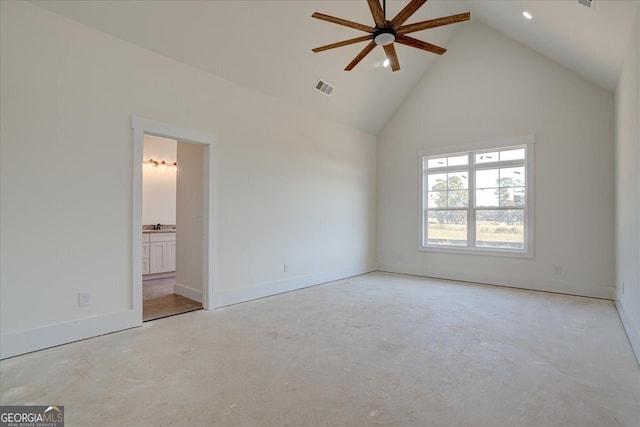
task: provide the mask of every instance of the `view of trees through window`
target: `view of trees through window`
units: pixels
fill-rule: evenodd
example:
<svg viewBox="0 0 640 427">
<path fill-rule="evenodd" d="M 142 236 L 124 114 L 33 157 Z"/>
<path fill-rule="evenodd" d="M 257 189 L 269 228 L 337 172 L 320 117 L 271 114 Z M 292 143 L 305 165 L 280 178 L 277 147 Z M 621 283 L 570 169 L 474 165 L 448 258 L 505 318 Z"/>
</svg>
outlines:
<svg viewBox="0 0 640 427">
<path fill-rule="evenodd" d="M 423 159 L 424 222 L 423 247 L 464 247 L 522 251 L 526 244 L 526 149 L 522 147 L 509 147 L 499 151 L 487 152 L 471 152 L 442 157 L 427 157 Z"/>
</svg>

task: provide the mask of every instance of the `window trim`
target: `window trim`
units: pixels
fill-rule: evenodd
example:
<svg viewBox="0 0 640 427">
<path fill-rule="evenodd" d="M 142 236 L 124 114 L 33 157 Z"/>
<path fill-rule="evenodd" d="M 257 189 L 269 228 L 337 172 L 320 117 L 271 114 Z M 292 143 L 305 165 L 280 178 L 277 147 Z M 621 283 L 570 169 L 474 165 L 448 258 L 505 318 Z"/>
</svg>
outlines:
<svg viewBox="0 0 640 427">
<path fill-rule="evenodd" d="M 517 137 L 484 141 L 468 144 L 452 146 L 446 146 L 422 150 L 417 153 L 418 165 L 419 210 L 418 221 L 418 250 L 423 252 L 465 254 L 525 258 L 534 258 L 534 243 L 535 205 L 534 154 L 535 134 Z M 488 248 L 427 245 L 423 242 L 425 234 L 424 215 L 426 192 L 424 186 L 424 176 L 423 161 L 424 157 L 443 156 L 451 157 L 457 154 L 467 154 L 473 151 L 494 150 L 498 151 L 507 147 L 520 145 L 526 147 L 525 165 L 526 173 L 525 242 L 525 248 L 521 250 Z M 468 235 L 475 234 L 475 214 L 467 219 Z M 469 192 L 475 191 L 475 175 L 469 173 Z M 499 164 L 503 165 L 510 161 L 502 162 L 482 163 L 480 168 L 490 168 Z M 479 209 L 475 206 L 464 209 L 465 212 L 474 212 Z M 468 170 L 471 165 L 465 166 Z"/>
</svg>

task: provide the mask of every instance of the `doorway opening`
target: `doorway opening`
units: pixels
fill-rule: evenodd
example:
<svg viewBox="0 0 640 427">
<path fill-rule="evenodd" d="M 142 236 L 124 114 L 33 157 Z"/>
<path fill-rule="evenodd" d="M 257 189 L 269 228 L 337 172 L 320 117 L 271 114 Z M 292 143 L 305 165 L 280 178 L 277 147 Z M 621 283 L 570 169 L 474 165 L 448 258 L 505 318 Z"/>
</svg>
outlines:
<svg viewBox="0 0 640 427">
<path fill-rule="evenodd" d="M 202 271 L 202 170 L 203 146 L 150 135 L 144 135 L 143 150 L 142 228 L 143 240 L 142 244 L 143 252 L 143 322 L 202 309 L 202 275 L 182 271 L 191 268 Z M 184 252 L 188 252 L 187 256 L 196 260 L 184 259 Z"/>
<path fill-rule="evenodd" d="M 134 116 L 132 123 L 134 131 L 133 176 L 132 285 L 131 306 L 140 324 L 145 321 L 204 308 L 208 310 L 213 308 L 214 270 L 214 234 L 215 138 L 211 135 Z M 170 150 L 165 152 L 148 150 L 147 144 L 158 147 L 158 142 L 173 142 L 173 158 Z"/>
</svg>

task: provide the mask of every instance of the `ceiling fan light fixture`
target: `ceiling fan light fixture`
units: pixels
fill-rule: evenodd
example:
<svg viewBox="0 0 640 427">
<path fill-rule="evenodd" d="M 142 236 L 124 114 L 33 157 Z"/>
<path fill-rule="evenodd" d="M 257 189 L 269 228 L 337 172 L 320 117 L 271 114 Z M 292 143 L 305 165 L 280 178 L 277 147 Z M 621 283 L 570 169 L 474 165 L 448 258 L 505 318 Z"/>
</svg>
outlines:
<svg viewBox="0 0 640 427">
<path fill-rule="evenodd" d="M 381 46 L 385 46 L 393 43 L 396 39 L 396 35 L 395 31 L 389 28 L 385 28 L 377 30 L 374 34 L 374 41 L 377 45 Z"/>
<path fill-rule="evenodd" d="M 354 29 L 367 33 L 365 35 L 318 47 L 311 50 L 315 53 L 367 41 L 369 42 L 343 70 L 350 71 L 378 46 L 382 46 L 388 59 L 389 65 L 394 72 L 401 70 L 394 43 L 397 43 L 440 55 L 445 53 L 446 49 L 406 35 L 415 32 L 470 20 L 470 12 L 437 18 L 405 25 L 404 23 L 428 1 L 426 0 L 411 0 L 390 20 L 386 20 L 386 0 L 375 0 L 366 0 L 374 22 L 374 27 L 317 12 L 312 13 L 312 18 L 318 19 Z"/>
</svg>

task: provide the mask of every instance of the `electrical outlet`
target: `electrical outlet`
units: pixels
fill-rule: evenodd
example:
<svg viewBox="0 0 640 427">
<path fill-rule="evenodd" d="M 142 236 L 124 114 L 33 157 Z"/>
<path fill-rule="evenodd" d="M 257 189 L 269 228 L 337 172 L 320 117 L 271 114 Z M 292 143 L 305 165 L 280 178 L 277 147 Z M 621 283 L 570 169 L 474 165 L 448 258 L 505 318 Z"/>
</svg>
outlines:
<svg viewBox="0 0 640 427">
<path fill-rule="evenodd" d="M 554 274 L 561 274 L 562 270 L 562 266 L 560 265 L 555 265 L 554 268 Z"/>
<path fill-rule="evenodd" d="M 78 306 L 83 307 L 89 306 L 91 302 L 91 297 L 89 292 L 83 292 L 78 294 Z"/>
</svg>

